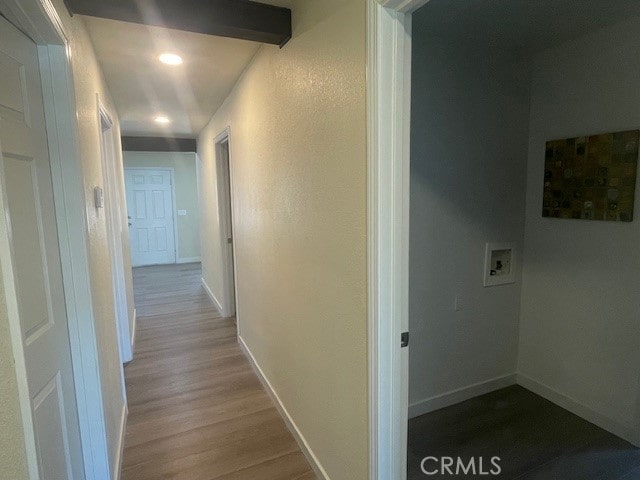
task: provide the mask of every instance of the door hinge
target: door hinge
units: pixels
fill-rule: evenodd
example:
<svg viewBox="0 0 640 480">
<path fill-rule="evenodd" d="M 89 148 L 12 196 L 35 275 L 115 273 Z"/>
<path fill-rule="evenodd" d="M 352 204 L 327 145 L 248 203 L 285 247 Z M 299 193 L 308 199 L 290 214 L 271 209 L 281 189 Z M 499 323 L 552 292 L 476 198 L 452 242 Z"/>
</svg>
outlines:
<svg viewBox="0 0 640 480">
<path fill-rule="evenodd" d="M 403 332 L 401 335 L 401 348 L 403 348 L 408 347 L 409 343 L 409 332 Z"/>
</svg>

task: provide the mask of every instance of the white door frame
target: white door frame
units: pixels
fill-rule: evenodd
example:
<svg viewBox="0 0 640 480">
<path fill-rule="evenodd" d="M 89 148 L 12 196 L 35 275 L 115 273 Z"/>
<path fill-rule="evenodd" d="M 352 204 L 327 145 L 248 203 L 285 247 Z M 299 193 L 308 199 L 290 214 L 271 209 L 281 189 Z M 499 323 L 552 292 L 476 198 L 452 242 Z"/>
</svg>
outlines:
<svg viewBox="0 0 640 480">
<path fill-rule="evenodd" d="M 98 354 L 89 270 L 87 228 L 85 213 L 86 201 L 81 169 L 73 79 L 68 50 L 69 42 L 62 23 L 50 0 L 0 0 L 0 9 L 10 20 L 37 43 L 43 91 L 45 113 L 64 286 L 82 450 L 86 480 L 115 478 L 117 472 L 112 472 L 109 462 Z M 21 407 L 23 413 L 27 458 L 30 476 L 34 480 L 38 478 L 33 429 L 30 419 L 30 407 L 24 370 L 19 368 L 21 348 L 12 341 L 16 360 Z"/>
<path fill-rule="evenodd" d="M 214 149 L 217 175 L 216 180 L 216 188 L 218 204 L 218 215 L 220 223 L 220 244 L 222 248 L 222 256 L 225 267 L 225 273 L 223 283 L 222 315 L 226 318 L 235 314 L 238 327 L 239 325 L 237 287 L 237 273 L 236 250 L 235 228 L 233 210 L 233 190 L 231 152 L 230 127 L 226 127 L 214 140 Z M 221 145 L 227 142 L 228 158 L 228 165 L 221 169 Z M 229 184 L 229 195 L 224 195 L 221 185 L 225 180 Z M 229 234 L 231 239 L 233 255 L 230 255 L 228 244 Z M 220 172 L 226 171 L 228 178 L 221 178 Z M 231 224 L 231 232 L 227 231 L 226 224 Z M 228 212 L 231 212 L 231 218 L 227 219 Z"/>
<path fill-rule="evenodd" d="M 173 232 L 174 240 L 175 260 L 173 264 L 180 264 L 178 253 L 179 249 L 179 243 L 177 221 L 177 202 L 175 186 L 175 168 L 171 167 L 154 167 L 150 166 L 148 167 L 124 167 L 125 177 L 125 183 L 126 181 L 126 172 L 129 170 L 142 170 L 169 171 L 170 176 L 172 203 Z M 125 186 L 125 198 L 126 196 L 126 184 Z"/>
<path fill-rule="evenodd" d="M 132 337 L 129 324 L 129 315 L 126 290 L 122 236 L 123 218 L 126 214 L 126 210 L 123 206 L 116 184 L 117 174 L 117 156 L 114 149 L 113 120 L 97 94 L 98 121 L 100 132 L 104 195 L 104 208 L 106 220 L 112 271 L 113 293 L 121 363 L 129 363 L 133 357 Z M 124 383 L 124 377 L 122 377 L 123 390 L 125 394 L 125 406 L 126 404 L 126 389 Z"/>
<path fill-rule="evenodd" d="M 370 480 L 406 480 L 407 458 L 408 392 L 408 348 L 401 348 L 401 333 L 408 331 L 409 205 L 410 156 L 411 33 L 411 13 L 429 0 L 367 0 L 367 23 L 368 183 L 368 290 L 369 372 Z"/>
</svg>

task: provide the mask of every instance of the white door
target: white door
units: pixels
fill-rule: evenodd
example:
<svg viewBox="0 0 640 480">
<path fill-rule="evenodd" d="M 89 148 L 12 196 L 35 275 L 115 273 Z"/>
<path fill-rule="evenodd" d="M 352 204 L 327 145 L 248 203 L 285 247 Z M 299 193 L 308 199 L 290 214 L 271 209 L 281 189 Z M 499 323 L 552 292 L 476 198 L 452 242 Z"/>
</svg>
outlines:
<svg viewBox="0 0 640 480">
<path fill-rule="evenodd" d="M 130 237 L 133 266 L 138 266 L 164 264 L 176 263 L 175 239 L 173 205 L 173 194 L 171 180 L 171 171 L 164 169 L 125 169 L 125 177 L 127 206 L 130 228 Z"/>
<path fill-rule="evenodd" d="M 10 318 L 14 334 L 19 330 L 19 343 L 14 343 L 15 355 L 23 355 L 26 373 L 38 467 L 41 479 L 82 479 L 83 475 L 80 441 L 62 277 L 43 104 L 36 45 L 4 19 L 0 18 L 0 182 L 3 217 L 0 223 L 2 273 Z"/>
</svg>

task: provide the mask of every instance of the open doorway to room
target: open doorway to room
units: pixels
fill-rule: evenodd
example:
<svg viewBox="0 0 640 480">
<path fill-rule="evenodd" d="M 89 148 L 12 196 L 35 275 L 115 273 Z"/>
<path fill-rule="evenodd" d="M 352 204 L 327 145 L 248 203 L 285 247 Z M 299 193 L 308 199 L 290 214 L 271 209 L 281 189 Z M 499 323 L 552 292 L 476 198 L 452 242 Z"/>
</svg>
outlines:
<svg viewBox="0 0 640 480">
<path fill-rule="evenodd" d="M 220 234 L 221 258 L 223 277 L 223 298 L 219 306 L 225 317 L 235 316 L 236 310 L 234 242 L 233 235 L 233 212 L 230 153 L 230 145 L 229 130 L 227 129 L 214 140 L 217 170 L 217 180 L 216 190 L 218 194 L 218 213 L 220 220 Z"/>
<path fill-rule="evenodd" d="M 97 187 L 94 192 L 96 205 L 104 206 L 105 211 L 110 253 L 114 304 L 116 319 L 116 324 L 119 340 L 121 363 L 127 363 L 133 359 L 134 325 L 127 298 L 123 246 L 123 235 L 124 221 L 122 217 L 126 209 L 121 203 L 122 197 L 118 188 L 118 182 L 121 172 L 118 164 L 120 160 L 114 148 L 115 142 L 113 131 L 113 121 L 106 109 L 98 100 L 99 121 L 101 137 L 100 141 L 103 178 L 103 188 Z"/>
<path fill-rule="evenodd" d="M 638 97 L 640 12 L 637 2 L 620 0 L 601 4 L 576 0 L 567 2 L 491 1 L 463 2 L 433 0 L 413 14 L 410 281 L 410 326 L 412 334 L 409 368 L 408 478 L 449 478 L 454 473 L 471 479 L 481 475 L 507 479 L 640 479 L 639 395 L 637 366 L 639 361 L 638 310 L 637 221 L 632 222 L 640 129 L 640 101 Z"/>
</svg>

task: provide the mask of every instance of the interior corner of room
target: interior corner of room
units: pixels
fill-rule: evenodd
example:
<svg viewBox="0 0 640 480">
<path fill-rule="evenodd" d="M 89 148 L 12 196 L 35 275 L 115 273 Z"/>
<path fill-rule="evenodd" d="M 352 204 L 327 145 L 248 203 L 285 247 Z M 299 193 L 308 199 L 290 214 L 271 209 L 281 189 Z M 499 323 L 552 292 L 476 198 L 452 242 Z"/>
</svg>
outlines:
<svg viewBox="0 0 640 480">
<path fill-rule="evenodd" d="M 550 173 L 545 170 L 545 142 L 640 129 L 639 64 L 640 14 L 632 1 L 598 5 L 588 2 L 481 2 L 467 3 L 432 0 L 413 15 L 411 163 L 410 309 L 411 348 L 410 353 L 410 442 L 430 436 L 426 425 L 449 412 L 451 421 L 466 408 L 480 408 L 477 398 L 486 398 L 488 410 L 508 401 L 509 395 L 480 397 L 515 384 L 638 446 L 640 442 L 640 412 L 638 315 L 640 311 L 639 226 L 638 221 L 593 221 L 587 212 L 565 215 L 561 205 L 549 205 L 561 219 L 542 216 Z M 493 242 L 510 242 L 516 255 L 513 283 L 496 286 L 483 285 L 483 276 L 490 273 L 484 250 Z M 583 190 L 578 164 L 564 165 L 564 178 L 575 177 L 573 199 L 591 209 L 590 190 Z M 631 158 L 629 193 L 636 184 L 637 136 L 635 158 Z M 606 158 L 599 163 L 615 177 L 615 159 Z M 554 469 L 545 470 L 530 478 L 552 478 Z M 603 466 L 603 478 L 619 478 Z M 606 184 L 618 186 L 617 177 Z M 457 445 L 450 435 L 449 446 Z"/>
</svg>

